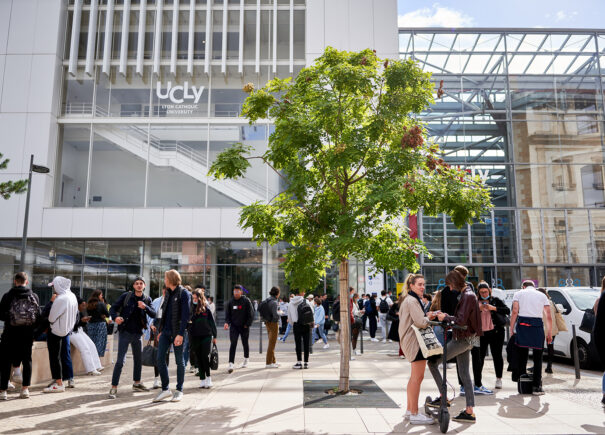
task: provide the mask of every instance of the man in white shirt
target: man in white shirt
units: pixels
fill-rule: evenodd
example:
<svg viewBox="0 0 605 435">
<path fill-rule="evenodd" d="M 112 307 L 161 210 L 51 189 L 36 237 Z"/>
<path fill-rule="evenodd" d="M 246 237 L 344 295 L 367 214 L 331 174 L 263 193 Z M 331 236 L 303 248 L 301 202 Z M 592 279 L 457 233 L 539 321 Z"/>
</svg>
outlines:
<svg viewBox="0 0 605 435">
<path fill-rule="evenodd" d="M 515 335 L 515 340 L 518 350 L 518 375 L 525 374 L 529 350 L 532 347 L 534 364 L 533 373 L 533 395 L 544 395 L 541 384 L 542 378 L 542 360 L 544 340 L 545 339 L 544 326 L 542 319 L 546 318 L 546 337 L 547 343 L 552 343 L 552 324 L 549 301 L 545 294 L 535 289 L 533 281 L 527 280 L 522 283 L 523 290 L 514 294 L 510 325 L 510 336 Z"/>
<path fill-rule="evenodd" d="M 387 319 L 387 315 L 390 307 L 393 305 L 393 301 L 388 297 L 386 289 L 381 291 L 381 296 L 378 302 L 379 322 L 381 327 L 383 338 L 382 342 L 386 344 L 387 340 L 390 323 Z"/>
</svg>

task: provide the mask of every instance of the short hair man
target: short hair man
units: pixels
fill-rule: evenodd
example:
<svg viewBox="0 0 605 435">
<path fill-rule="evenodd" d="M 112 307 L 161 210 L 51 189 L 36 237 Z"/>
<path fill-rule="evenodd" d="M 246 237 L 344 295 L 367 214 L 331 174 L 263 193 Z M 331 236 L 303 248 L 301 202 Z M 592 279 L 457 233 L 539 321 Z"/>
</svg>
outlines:
<svg viewBox="0 0 605 435">
<path fill-rule="evenodd" d="M 512 373 L 514 378 L 526 373 L 529 348 L 533 348 L 533 357 L 534 365 L 532 377 L 532 395 L 543 395 L 542 382 L 542 367 L 543 345 L 545 338 L 549 345 L 552 341 L 552 323 L 549 300 L 545 294 L 535 289 L 533 281 L 523 281 L 524 289 L 514 293 L 510 323 L 510 337 L 514 335 L 518 353 L 518 364 L 517 371 Z M 546 336 L 543 322 L 543 318 L 546 319 Z"/>
<path fill-rule="evenodd" d="M 244 359 L 239 368 L 246 368 L 249 361 L 249 340 L 250 326 L 252 325 L 254 317 L 254 309 L 251 301 L 244 295 L 242 286 L 238 284 L 233 287 L 233 297 L 229 302 L 225 311 L 225 319 L 224 330 L 230 330 L 230 339 L 229 362 L 228 372 L 232 373 L 234 369 L 235 354 L 239 337 L 241 337 L 242 344 L 244 349 Z"/>
<path fill-rule="evenodd" d="M 117 389 L 123 366 L 126 361 L 126 354 L 130 345 L 132 350 L 133 358 L 133 381 L 132 390 L 145 392 L 150 390 L 141 382 L 142 362 L 142 343 L 141 338 L 144 329 L 147 329 L 147 317 L 155 318 L 156 312 L 152 306 L 151 298 L 143 293 L 146 285 L 144 278 L 139 276 L 135 278 L 132 285 L 133 291 L 123 292 L 110 309 L 110 314 L 118 326 L 118 353 L 114 367 L 109 395 L 109 399 L 115 399 L 117 395 Z"/>
<path fill-rule="evenodd" d="M 275 349 L 278 333 L 278 326 L 280 319 L 278 312 L 278 300 L 280 292 L 280 288 L 275 286 L 270 289 L 269 296 L 262 304 L 264 313 L 260 314 L 263 315 L 268 334 L 268 344 L 266 358 L 266 368 L 278 368 L 279 366 L 275 358 Z"/>
</svg>

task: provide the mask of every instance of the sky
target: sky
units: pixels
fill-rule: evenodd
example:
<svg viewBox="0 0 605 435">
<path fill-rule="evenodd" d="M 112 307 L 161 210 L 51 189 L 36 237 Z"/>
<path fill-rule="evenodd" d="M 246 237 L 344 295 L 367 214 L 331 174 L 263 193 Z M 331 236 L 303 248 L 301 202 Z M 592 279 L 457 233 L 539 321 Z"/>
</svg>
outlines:
<svg viewBox="0 0 605 435">
<path fill-rule="evenodd" d="M 605 0 L 451 0 L 398 0 L 399 27 L 491 27 L 550 28 L 576 28 L 605 29 Z"/>
</svg>

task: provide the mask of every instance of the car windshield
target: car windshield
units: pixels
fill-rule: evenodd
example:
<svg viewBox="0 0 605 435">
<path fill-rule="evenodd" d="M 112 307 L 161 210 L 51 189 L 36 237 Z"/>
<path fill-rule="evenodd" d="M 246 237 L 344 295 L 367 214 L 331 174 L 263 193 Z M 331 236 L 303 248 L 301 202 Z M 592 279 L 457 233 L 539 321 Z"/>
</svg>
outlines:
<svg viewBox="0 0 605 435">
<path fill-rule="evenodd" d="M 567 292 L 571 298 L 578 309 L 583 311 L 590 308 L 593 308 L 594 304 L 600 293 L 598 290 L 587 289 L 585 290 L 567 290 Z"/>
</svg>

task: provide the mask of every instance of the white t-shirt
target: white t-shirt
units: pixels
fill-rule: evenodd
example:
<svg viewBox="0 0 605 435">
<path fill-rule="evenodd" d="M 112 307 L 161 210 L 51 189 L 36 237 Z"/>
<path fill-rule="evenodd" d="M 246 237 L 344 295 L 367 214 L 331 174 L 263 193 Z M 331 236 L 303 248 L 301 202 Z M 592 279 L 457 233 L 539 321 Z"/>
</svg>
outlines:
<svg viewBox="0 0 605 435">
<path fill-rule="evenodd" d="M 519 311 L 518 315 L 522 317 L 543 318 L 543 308 L 550 305 L 547 296 L 533 287 L 527 287 L 526 289 L 516 292 L 513 298 L 513 304 L 516 300 L 519 305 Z"/>
</svg>

